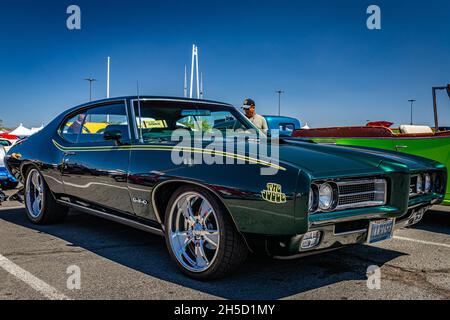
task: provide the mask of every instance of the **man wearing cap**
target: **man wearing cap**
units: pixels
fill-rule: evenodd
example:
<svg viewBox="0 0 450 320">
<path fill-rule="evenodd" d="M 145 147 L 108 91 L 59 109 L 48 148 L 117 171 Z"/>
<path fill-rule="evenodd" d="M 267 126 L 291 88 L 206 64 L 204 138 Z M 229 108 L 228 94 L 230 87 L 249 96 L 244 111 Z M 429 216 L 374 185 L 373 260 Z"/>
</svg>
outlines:
<svg viewBox="0 0 450 320">
<path fill-rule="evenodd" d="M 267 122 L 265 118 L 255 113 L 255 102 L 251 99 L 246 99 L 243 105 L 243 109 L 247 118 L 252 122 L 254 126 L 266 133 L 268 131 L 268 127 Z"/>
</svg>

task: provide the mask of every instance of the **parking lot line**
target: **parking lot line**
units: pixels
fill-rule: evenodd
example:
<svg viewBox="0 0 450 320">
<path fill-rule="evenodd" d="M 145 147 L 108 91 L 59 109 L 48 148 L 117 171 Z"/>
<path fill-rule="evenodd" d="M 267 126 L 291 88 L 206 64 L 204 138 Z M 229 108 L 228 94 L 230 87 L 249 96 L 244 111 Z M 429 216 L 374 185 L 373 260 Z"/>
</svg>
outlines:
<svg viewBox="0 0 450 320">
<path fill-rule="evenodd" d="M 408 238 L 396 236 L 393 237 L 393 238 L 398 240 L 407 241 L 424 244 L 430 245 L 443 247 L 448 248 L 450 248 L 450 245 L 448 244 L 439 243 L 426 241 L 422 240 Z"/>
<path fill-rule="evenodd" d="M 24 206 L 15 206 L 9 207 L 5 206 L 5 207 L 0 206 L 0 211 L 6 211 L 13 210 L 24 209 Z"/>
<path fill-rule="evenodd" d="M 68 297 L 61 293 L 60 293 L 54 288 L 43 281 L 39 279 L 27 271 L 15 264 L 4 256 L 0 255 L 0 267 L 9 273 L 27 284 L 35 290 L 42 294 L 47 298 L 51 300 L 70 300 Z"/>
</svg>

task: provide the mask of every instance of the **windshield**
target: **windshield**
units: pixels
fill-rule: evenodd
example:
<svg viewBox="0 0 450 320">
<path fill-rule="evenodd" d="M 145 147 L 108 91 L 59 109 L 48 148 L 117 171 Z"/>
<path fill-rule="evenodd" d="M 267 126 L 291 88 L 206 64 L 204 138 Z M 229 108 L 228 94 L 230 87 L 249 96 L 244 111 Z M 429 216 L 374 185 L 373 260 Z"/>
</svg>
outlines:
<svg viewBox="0 0 450 320">
<path fill-rule="evenodd" d="M 137 100 L 134 104 L 136 121 L 136 125 L 138 129 L 138 135 L 142 137 L 145 143 L 154 140 L 170 140 L 175 130 L 183 129 L 193 133 L 200 132 L 207 133 L 220 131 L 225 138 L 228 129 L 238 134 L 247 132 L 255 129 L 250 122 L 245 119 L 244 116 L 235 109 L 226 106 L 222 107 L 216 105 L 200 104 L 181 102 L 178 105 L 173 102 L 149 101 L 140 101 L 140 111 Z"/>
</svg>

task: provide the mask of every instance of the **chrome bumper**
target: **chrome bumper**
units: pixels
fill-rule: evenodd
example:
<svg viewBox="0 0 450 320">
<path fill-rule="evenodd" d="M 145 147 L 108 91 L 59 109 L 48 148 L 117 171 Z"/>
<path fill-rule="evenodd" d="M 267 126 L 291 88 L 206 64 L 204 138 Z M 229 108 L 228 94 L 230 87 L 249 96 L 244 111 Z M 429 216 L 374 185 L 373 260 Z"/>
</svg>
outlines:
<svg viewBox="0 0 450 320">
<path fill-rule="evenodd" d="M 368 234 L 368 227 L 353 230 L 346 232 L 336 233 L 336 226 L 337 222 L 331 222 L 330 224 L 318 226 L 312 226 L 309 231 L 321 231 L 321 239 L 318 245 L 313 248 L 305 250 L 301 250 L 299 244 L 298 247 L 298 253 L 290 256 L 277 256 L 274 258 L 283 259 L 292 259 L 319 253 L 339 248 L 350 245 L 359 244 L 363 244 L 367 242 Z M 431 208 L 431 204 L 423 204 L 409 209 L 407 214 L 397 220 L 396 219 L 394 231 L 419 223 L 422 219 L 426 211 L 427 211 Z M 359 219 L 353 219 L 354 221 L 361 220 L 366 220 L 368 226 L 371 221 L 386 219 L 386 217 L 381 215 L 370 217 L 364 216 Z M 300 235 L 293 238 L 291 242 L 296 245 L 301 243 L 303 239 L 304 235 Z M 348 220 L 340 221 L 341 222 L 345 222 Z"/>
</svg>

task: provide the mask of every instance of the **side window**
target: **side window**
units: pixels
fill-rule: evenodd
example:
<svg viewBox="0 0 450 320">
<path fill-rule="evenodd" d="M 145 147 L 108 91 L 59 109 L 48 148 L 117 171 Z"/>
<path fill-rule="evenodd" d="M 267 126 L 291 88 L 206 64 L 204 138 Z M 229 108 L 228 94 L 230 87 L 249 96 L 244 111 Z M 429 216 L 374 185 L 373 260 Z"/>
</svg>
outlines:
<svg viewBox="0 0 450 320">
<path fill-rule="evenodd" d="M 86 117 L 86 113 L 84 112 L 83 112 L 72 117 L 66 121 L 61 130 L 61 134 L 63 138 L 72 143 L 76 143 L 80 132 L 83 127 L 84 122 Z"/>
<path fill-rule="evenodd" d="M 78 141 L 79 143 L 94 142 L 104 142 L 103 135 L 106 130 L 119 130 L 122 135 L 122 141 L 130 140 L 128 121 L 125 106 L 122 104 L 113 104 L 115 105 L 110 105 L 93 108 L 88 110 L 84 121 L 83 128 L 79 135 Z"/>
<path fill-rule="evenodd" d="M 7 147 L 11 146 L 11 142 L 10 142 L 7 140 L 0 140 L 0 145 L 6 147 Z"/>
<path fill-rule="evenodd" d="M 102 106 L 86 110 L 72 117 L 65 122 L 60 131 L 61 136 L 68 141 L 72 143 L 103 142 L 103 135 L 106 130 L 120 130 L 122 134 L 122 140 L 125 141 L 130 140 L 130 136 L 129 132 L 128 123 L 125 106 L 122 104 L 116 104 L 112 105 Z"/>
</svg>

